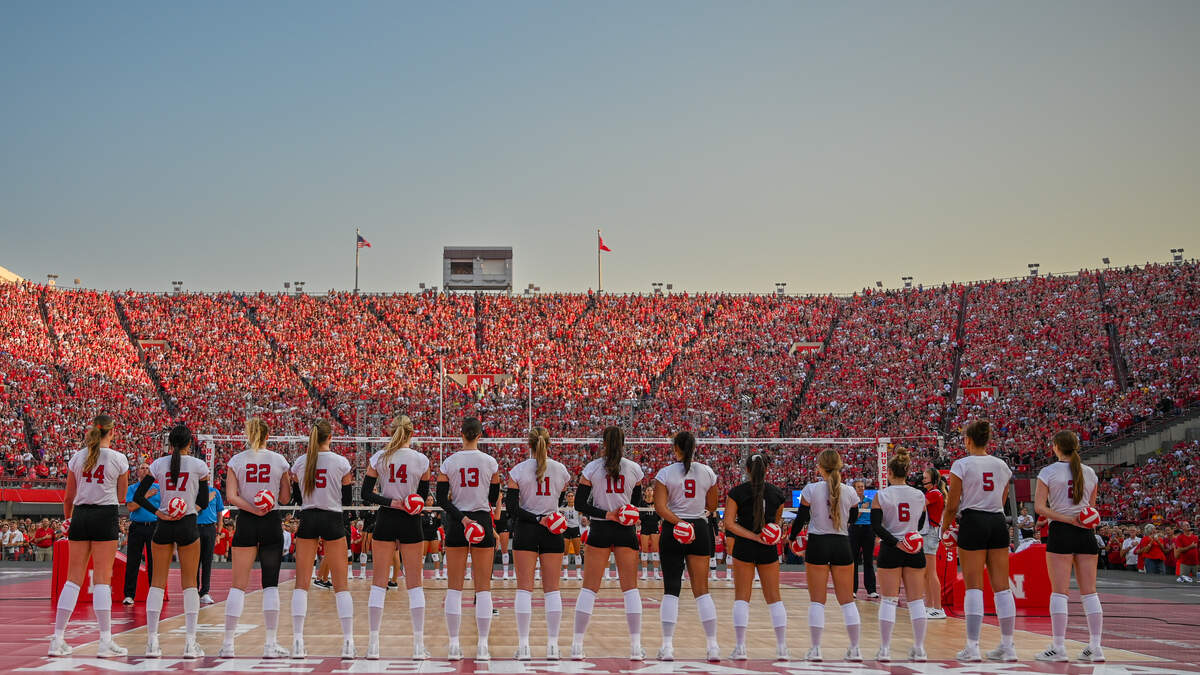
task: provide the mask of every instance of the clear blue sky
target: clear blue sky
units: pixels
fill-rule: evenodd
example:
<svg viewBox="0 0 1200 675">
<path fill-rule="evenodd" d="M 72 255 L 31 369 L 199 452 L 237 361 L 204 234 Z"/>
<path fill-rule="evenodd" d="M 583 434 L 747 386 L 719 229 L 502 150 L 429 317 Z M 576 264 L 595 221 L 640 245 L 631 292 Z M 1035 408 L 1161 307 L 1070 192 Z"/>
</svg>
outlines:
<svg viewBox="0 0 1200 675">
<path fill-rule="evenodd" d="M 677 288 L 769 291 L 781 279 L 794 291 L 846 291 L 909 274 L 924 282 L 1021 274 L 1031 260 L 1048 272 L 1167 258 L 1173 246 L 1200 252 L 1200 2 L 634 2 L 276 3 L 10 2 L 0 3 L 0 265 L 39 281 L 50 271 L 92 287 L 165 289 L 173 278 L 194 289 L 279 289 L 283 280 L 306 279 L 309 290 L 352 287 L 355 226 L 375 245 L 362 256 L 362 288 L 411 291 L 421 281 L 439 283 L 443 245 L 512 245 L 518 286 L 536 282 L 545 290 L 583 290 L 595 285 L 595 228 L 602 228 L 613 253 L 605 255 L 605 286 L 612 290 L 648 290 L 651 281 L 673 282 Z"/>
</svg>

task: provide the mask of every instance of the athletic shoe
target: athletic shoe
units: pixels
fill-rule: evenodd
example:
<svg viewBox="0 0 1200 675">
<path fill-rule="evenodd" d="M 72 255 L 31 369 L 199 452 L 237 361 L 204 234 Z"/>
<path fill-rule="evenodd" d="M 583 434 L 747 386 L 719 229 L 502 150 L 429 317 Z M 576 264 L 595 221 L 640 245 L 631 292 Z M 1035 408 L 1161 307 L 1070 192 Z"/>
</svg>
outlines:
<svg viewBox="0 0 1200 675">
<path fill-rule="evenodd" d="M 218 658 L 236 658 L 235 648 L 233 644 L 223 644 L 221 648 L 218 653 Z"/>
<path fill-rule="evenodd" d="M 886 663 L 891 661 L 890 653 L 890 649 L 887 647 L 881 646 L 878 650 L 874 658 L 874 660 L 878 662 L 882 662 Z"/>
<path fill-rule="evenodd" d="M 656 660 L 661 661 L 674 661 L 673 645 L 667 644 L 663 644 L 659 649 L 656 656 Z"/>
<path fill-rule="evenodd" d="M 747 649 L 746 649 L 745 645 L 736 645 L 731 653 L 729 659 L 735 661 L 744 661 L 748 659 Z"/>
<path fill-rule="evenodd" d="M 66 657 L 71 655 L 73 650 L 66 642 L 65 639 L 54 637 L 51 641 L 48 653 L 49 656 L 56 657 Z"/>
<path fill-rule="evenodd" d="M 777 646 L 777 652 L 775 658 L 776 661 L 782 661 L 786 662 L 791 660 L 790 653 L 786 646 Z"/>
<path fill-rule="evenodd" d="M 987 657 L 990 661 L 1013 662 L 1019 661 L 1014 647 L 1008 647 L 1001 645 L 988 652 Z"/>
<path fill-rule="evenodd" d="M 461 646 L 458 641 L 449 642 L 447 659 L 453 661 L 462 660 L 463 654 Z"/>
<path fill-rule="evenodd" d="M 586 659 L 583 644 L 581 643 L 573 642 L 571 647 L 570 658 L 573 660 L 581 660 Z"/>
<path fill-rule="evenodd" d="M 288 650 L 284 648 L 276 642 L 272 642 L 264 645 L 263 658 L 268 659 L 286 658 L 290 656 Z"/>
<path fill-rule="evenodd" d="M 919 649 L 915 646 L 909 649 L 908 656 L 909 660 L 913 662 L 923 662 L 927 661 L 927 656 L 926 652 L 923 648 Z"/>
<path fill-rule="evenodd" d="M 295 638 L 293 642 L 293 647 L 291 653 L 291 658 L 296 659 L 301 659 L 306 658 L 306 652 L 304 642 L 302 638 Z"/>
<path fill-rule="evenodd" d="M 1059 650 L 1052 645 L 1042 652 L 1036 655 L 1036 660 L 1046 662 L 1065 662 L 1069 660 L 1065 650 Z"/>
<path fill-rule="evenodd" d="M 867 594 L 867 598 L 870 599 L 878 599 L 881 595 L 877 592 L 871 592 Z"/>
<path fill-rule="evenodd" d="M 215 603 L 215 602 L 211 595 L 206 593 L 207 594 L 202 595 L 200 599 L 202 605 L 210 605 Z"/>
<path fill-rule="evenodd" d="M 934 620 L 945 620 L 947 616 L 944 610 L 939 608 L 927 608 L 926 613 L 926 618 Z"/>
<path fill-rule="evenodd" d="M 547 645 L 546 652 L 546 659 L 556 661 L 560 659 L 559 646 L 557 643 L 551 643 Z"/>
<path fill-rule="evenodd" d="M 355 645 L 352 639 L 343 640 L 343 647 L 341 657 L 343 659 L 357 659 Z"/>
<path fill-rule="evenodd" d="M 1176 583 L 1185 583 L 1185 580 L 1183 576 L 1179 576 L 1175 579 Z"/>
<path fill-rule="evenodd" d="M 331 581 L 318 579 L 313 581 L 313 585 L 328 589 L 332 589 L 333 585 Z"/>
<path fill-rule="evenodd" d="M 631 647 L 630 660 L 635 661 L 644 661 L 646 657 L 646 653 L 644 648 L 641 644 Z"/>
<path fill-rule="evenodd" d="M 414 641 L 413 654 L 412 659 L 415 660 L 422 661 L 431 658 L 431 654 L 424 644 L 423 641 Z"/>
<path fill-rule="evenodd" d="M 956 654 L 956 659 L 961 662 L 970 663 L 977 663 L 982 661 L 982 660 L 978 646 L 966 646 Z"/>
<path fill-rule="evenodd" d="M 1097 663 L 1101 663 L 1105 662 L 1105 657 L 1102 648 L 1098 647 L 1094 648 L 1087 646 L 1080 653 L 1078 660 L 1086 662 Z"/>
<path fill-rule="evenodd" d="M 490 653 L 487 644 L 478 644 L 477 649 L 475 660 L 478 661 L 490 661 Z"/>
<path fill-rule="evenodd" d="M 366 651 L 365 658 L 369 660 L 376 660 L 380 658 L 379 638 L 376 636 L 370 636 L 368 642 L 368 646 Z"/>
<path fill-rule="evenodd" d="M 392 590 L 397 590 L 399 586 L 397 582 L 389 580 L 387 584 L 387 590 L 391 591 Z"/>
<path fill-rule="evenodd" d="M 97 656 L 100 658 L 114 658 L 127 656 L 128 652 L 126 648 L 119 646 L 111 640 L 101 640 L 97 649 Z"/>
<path fill-rule="evenodd" d="M 806 652 L 805 660 L 815 662 L 819 662 L 823 661 L 821 650 L 820 646 L 813 646 Z"/>
<path fill-rule="evenodd" d="M 707 646 L 706 653 L 706 660 L 710 662 L 718 662 L 721 660 L 719 646 L 715 644 Z"/>
<path fill-rule="evenodd" d="M 190 659 L 202 658 L 204 656 L 204 652 L 196 641 L 192 640 L 188 640 L 185 645 L 183 652 L 183 658 Z"/>
<path fill-rule="evenodd" d="M 130 606 L 131 606 L 135 603 L 134 598 L 126 596 L 123 600 L 123 605 Z"/>
<path fill-rule="evenodd" d="M 157 658 L 163 656 L 157 635 L 148 638 L 145 653 L 145 657 L 150 658 Z"/>
<path fill-rule="evenodd" d="M 568 572 L 565 568 L 562 573 L 561 579 L 564 580 L 568 580 L 569 578 Z"/>
<path fill-rule="evenodd" d="M 657 570 L 655 573 L 655 580 L 663 580 L 663 578 L 661 570 Z"/>
<path fill-rule="evenodd" d="M 648 575 L 646 571 L 643 571 L 640 576 L 638 580 L 648 580 Z"/>
<path fill-rule="evenodd" d="M 532 659 L 530 646 L 526 645 L 519 645 L 513 659 L 519 661 L 527 661 Z"/>
<path fill-rule="evenodd" d="M 859 647 L 849 647 L 846 651 L 844 660 L 850 662 L 862 662 L 863 658 Z"/>
</svg>

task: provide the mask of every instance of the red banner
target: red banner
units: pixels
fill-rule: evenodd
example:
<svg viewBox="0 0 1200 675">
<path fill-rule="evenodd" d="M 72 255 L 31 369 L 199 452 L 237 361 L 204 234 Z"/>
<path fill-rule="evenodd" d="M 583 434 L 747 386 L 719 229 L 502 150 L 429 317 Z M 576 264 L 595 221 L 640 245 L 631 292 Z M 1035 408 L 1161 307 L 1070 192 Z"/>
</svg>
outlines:
<svg viewBox="0 0 1200 675">
<path fill-rule="evenodd" d="M 62 503 L 64 498 L 65 490 L 59 489 L 35 489 L 5 488 L 0 490 L 0 501 L 17 502 L 48 503 Z"/>
<path fill-rule="evenodd" d="M 976 403 L 988 400 L 996 400 L 998 397 L 998 388 L 993 386 L 961 386 L 958 391 L 958 397 L 966 401 Z"/>
</svg>

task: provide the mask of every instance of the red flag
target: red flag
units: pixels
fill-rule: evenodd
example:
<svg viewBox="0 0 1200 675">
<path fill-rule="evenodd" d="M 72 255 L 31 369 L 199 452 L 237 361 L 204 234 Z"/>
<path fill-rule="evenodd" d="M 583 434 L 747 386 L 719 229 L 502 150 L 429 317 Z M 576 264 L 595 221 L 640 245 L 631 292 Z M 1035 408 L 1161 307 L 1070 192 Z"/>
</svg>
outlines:
<svg viewBox="0 0 1200 675">
<path fill-rule="evenodd" d="M 598 234 L 598 239 L 599 251 L 611 252 L 611 249 L 606 246 L 603 241 L 602 237 Z"/>
</svg>

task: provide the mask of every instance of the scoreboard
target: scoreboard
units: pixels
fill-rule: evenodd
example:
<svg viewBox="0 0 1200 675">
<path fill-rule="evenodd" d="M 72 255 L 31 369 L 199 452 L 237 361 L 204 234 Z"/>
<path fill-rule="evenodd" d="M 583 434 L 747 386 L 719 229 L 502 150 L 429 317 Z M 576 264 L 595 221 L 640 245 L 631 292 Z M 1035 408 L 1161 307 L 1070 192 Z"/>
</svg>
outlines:
<svg viewBox="0 0 1200 675">
<path fill-rule="evenodd" d="M 444 247 L 443 260 L 443 289 L 450 291 L 513 291 L 512 247 Z"/>
</svg>

